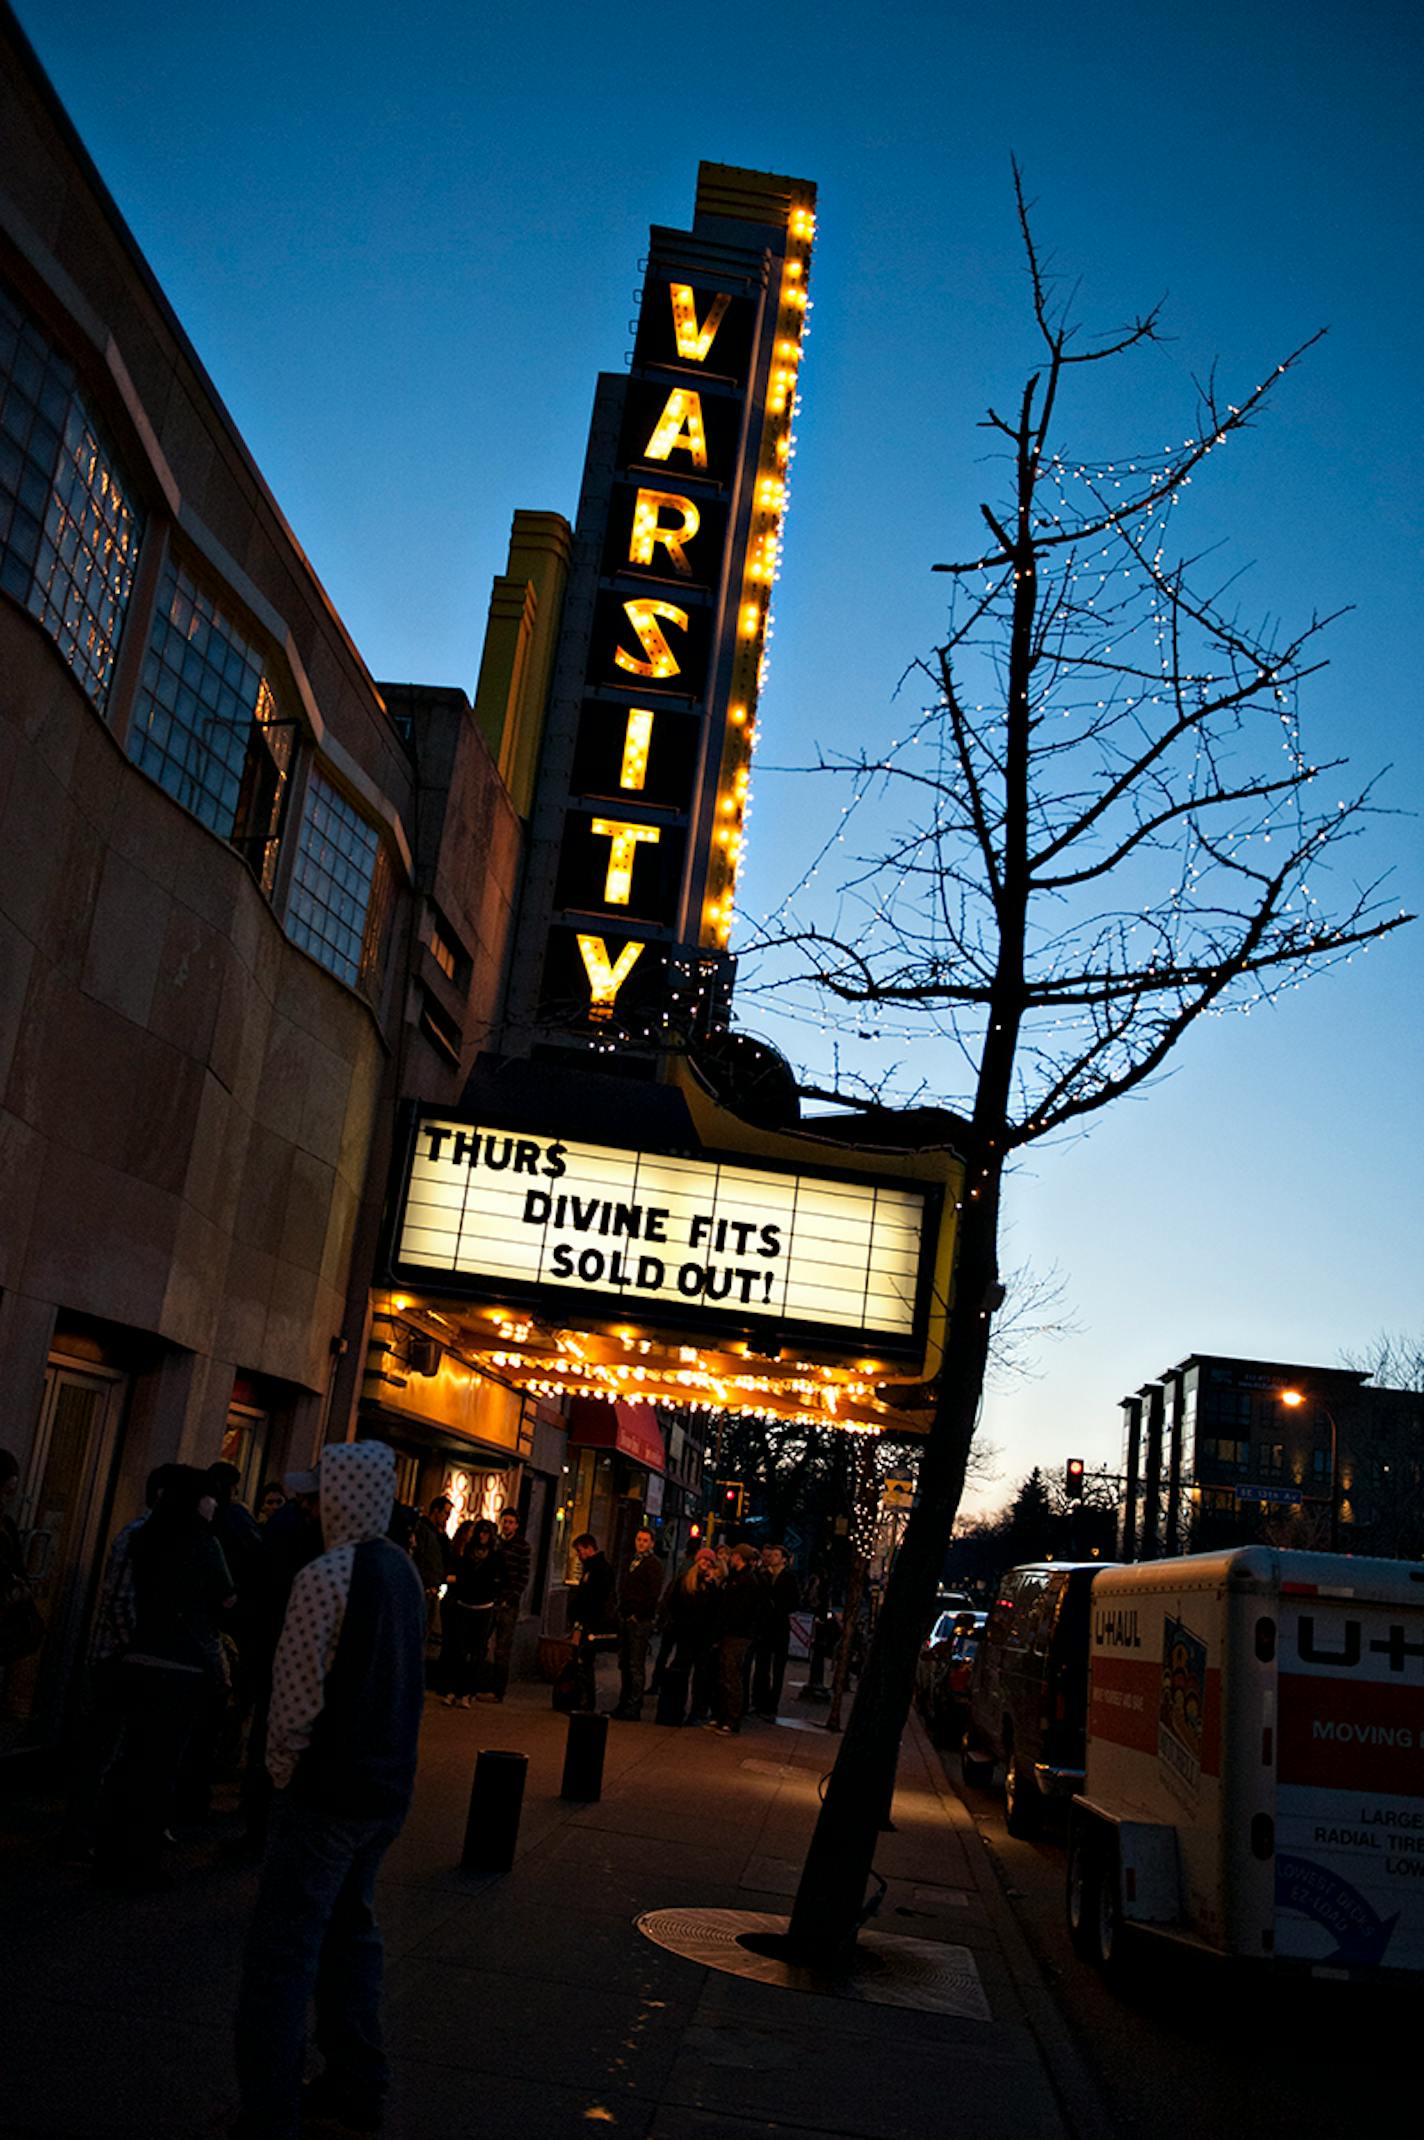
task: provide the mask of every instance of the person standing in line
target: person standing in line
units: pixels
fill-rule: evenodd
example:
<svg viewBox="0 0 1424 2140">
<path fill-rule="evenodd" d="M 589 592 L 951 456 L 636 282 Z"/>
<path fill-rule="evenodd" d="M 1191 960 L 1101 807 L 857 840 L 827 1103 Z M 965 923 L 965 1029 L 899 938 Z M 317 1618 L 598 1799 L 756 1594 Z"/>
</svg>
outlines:
<svg viewBox="0 0 1424 2140">
<path fill-rule="evenodd" d="M 284 1481 L 284 1501 L 262 1527 L 262 1550 L 252 1611 L 249 1620 L 251 1706 L 240 1791 L 244 1829 L 226 1847 L 232 1855 L 256 1855 L 264 1848 L 272 1789 L 266 1754 L 274 1662 L 293 1585 L 299 1573 L 323 1550 L 314 1472 L 289 1474 Z"/>
<path fill-rule="evenodd" d="M 570 1639 L 578 1691 L 575 1706 L 579 1712 L 592 1713 L 597 1709 L 597 1652 L 616 1639 L 616 1583 L 614 1572 L 593 1534 L 586 1532 L 573 1539 L 573 1549 L 581 1565 L 580 1580 L 570 1594 Z"/>
<path fill-rule="evenodd" d="M 452 1653 L 445 1675 L 445 1705 L 471 1708 L 480 1685 L 489 1644 L 501 1571 L 495 1524 L 483 1518 L 461 1527 L 443 1610 L 443 1625 L 452 1641 Z"/>
<path fill-rule="evenodd" d="M 263 1527 L 284 1505 L 288 1496 L 280 1480 L 270 1480 L 261 1488 L 255 1513 L 257 1523 Z"/>
<path fill-rule="evenodd" d="M 717 1581 L 715 1554 L 703 1550 L 684 1566 L 669 1585 L 660 1611 L 663 1628 L 663 1666 L 655 1719 L 658 1724 L 678 1726 L 686 1721 L 699 1722 L 706 1717 L 710 1698 L 705 1689 L 706 1665 L 713 1639 Z M 689 1688 L 692 1692 L 692 1717 L 688 1717 Z"/>
<path fill-rule="evenodd" d="M 105 1776 L 116 1758 L 122 1732 L 124 1676 L 121 1665 L 134 1640 L 136 1606 L 132 1554 L 133 1542 L 158 1504 L 169 1474 L 180 1467 L 164 1463 L 148 1473 L 144 1509 L 114 1535 L 107 1554 L 90 1643 L 83 1734 L 59 1846 L 62 1856 L 84 1858 L 91 1852 L 95 1819 Z"/>
<path fill-rule="evenodd" d="M 777 1718 L 789 1654 L 791 1619 L 800 1604 L 800 1584 L 784 1548 L 779 1543 L 763 1547 L 763 1563 L 769 1583 L 766 1627 L 756 1646 L 753 1681 L 753 1706 L 757 1713 L 771 1722 Z"/>
<path fill-rule="evenodd" d="M 448 1526 L 453 1507 L 451 1496 L 442 1492 L 431 1500 L 427 1513 L 418 1519 L 411 1543 L 411 1556 L 420 1576 L 427 1606 L 427 1628 L 433 1619 L 443 1586 L 447 1581 L 453 1556 Z"/>
<path fill-rule="evenodd" d="M 122 1733 L 118 1754 L 105 1779 L 97 1812 L 95 1872 L 98 1879 L 135 1890 L 161 1885 L 160 1856 L 184 1756 L 200 1715 L 223 1685 L 219 1625 L 234 1599 L 232 1578 L 212 1527 L 214 1504 L 206 1474 L 188 1466 L 172 1466 L 155 1509 L 134 1535 L 130 1548 L 134 1585 L 134 1621 L 131 1642 L 122 1660 Z"/>
<path fill-rule="evenodd" d="M 267 1852 L 244 1954 L 235 2038 L 242 2107 L 230 2140 L 296 2140 L 303 2116 L 326 2117 L 359 2131 L 378 2130 L 388 2081 L 379 2017 L 383 1952 L 372 1900 L 380 1862 L 404 1823 L 413 1791 L 423 1702 L 425 1605 L 421 1582 L 409 1556 L 386 1537 L 395 1495 L 395 1457 L 388 1444 L 370 1441 L 327 1446 L 317 1472 L 324 1551 L 297 1575 L 274 1665 L 267 1759 L 275 1791 Z M 313 1996 L 323 2072 L 303 2093 L 307 2006 Z"/>
<path fill-rule="evenodd" d="M 494 1613 L 491 1685 L 488 1698 L 502 1703 L 507 1690 L 513 1646 L 524 1595 L 528 1585 L 532 1566 L 532 1549 L 523 1532 L 518 1512 L 513 1506 L 503 1509 L 498 1520 L 499 1542 L 499 1584 Z"/>
<path fill-rule="evenodd" d="M 757 1549 L 741 1543 L 731 1550 L 727 1576 L 719 1596 L 716 1712 L 708 1727 L 726 1734 L 740 1733 L 746 1702 L 745 1670 L 749 1648 L 762 1629 L 766 1607 L 766 1587 L 759 1571 Z"/>
<path fill-rule="evenodd" d="M 645 1693 L 648 1648 L 657 1619 L 663 1588 L 664 1564 L 655 1554 L 653 1533 L 644 1526 L 635 1533 L 633 1554 L 618 1583 L 618 1656 L 620 1675 L 620 1698 L 612 1715 L 624 1721 L 640 1721 Z"/>
</svg>

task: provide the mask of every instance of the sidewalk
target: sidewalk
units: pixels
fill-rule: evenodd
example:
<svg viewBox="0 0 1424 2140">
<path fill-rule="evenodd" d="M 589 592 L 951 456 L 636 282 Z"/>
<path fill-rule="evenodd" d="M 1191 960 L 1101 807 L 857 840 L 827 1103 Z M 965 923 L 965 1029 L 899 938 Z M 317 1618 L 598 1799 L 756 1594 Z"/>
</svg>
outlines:
<svg viewBox="0 0 1424 2140">
<path fill-rule="evenodd" d="M 985 2140 L 1058 2140 L 1084 2121 L 1064 2115 L 1075 2094 L 1072 2052 L 1020 1939 L 974 1827 L 914 1722 L 906 1735 L 893 1818 L 876 1860 L 889 1885 L 875 1928 L 969 1949 L 992 2019 L 974 2020 L 769 1986 L 711 1970 L 652 1944 L 633 1924 L 641 1912 L 679 1908 L 787 1912 L 835 1740 L 818 1725 L 824 1714 L 787 1698 L 785 1712 L 813 1726 L 749 1724 L 740 1737 L 610 1722 L 602 1801 L 582 1808 L 558 1800 L 566 1726 L 542 1685 L 468 1712 L 427 1704 L 415 1809 L 384 1871 L 378 1900 L 389 1956 L 385 2016 L 395 2079 L 387 2128 L 392 2140 L 552 2140 L 602 2127 L 628 2140 L 734 2140 L 775 2132 L 891 2140 L 952 2130 Z M 240 1945 L 257 1876 L 206 1846 L 188 1849 L 173 1893 L 117 1898 L 10 1831 L 0 1858 L 0 1943 L 6 1962 L 0 2012 L 0 2129 L 13 2140 L 89 2135 L 140 2140 L 207 2133 L 233 2098 L 230 2039 Z M 518 1856 L 510 1875 L 487 1880 L 458 1873 L 470 1777 L 479 1746 L 518 1748 L 530 1757 Z"/>
</svg>

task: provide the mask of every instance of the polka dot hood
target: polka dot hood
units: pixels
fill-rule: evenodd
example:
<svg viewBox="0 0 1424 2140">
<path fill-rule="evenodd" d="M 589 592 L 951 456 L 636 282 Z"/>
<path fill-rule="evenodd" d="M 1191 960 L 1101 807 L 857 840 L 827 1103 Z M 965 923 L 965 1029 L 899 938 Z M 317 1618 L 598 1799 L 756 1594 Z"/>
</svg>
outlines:
<svg viewBox="0 0 1424 2140">
<path fill-rule="evenodd" d="M 380 1441 L 360 1441 L 326 1446 L 320 1462 L 320 1513 L 324 1545 L 327 1552 L 387 1535 L 395 1502 L 396 1469 L 394 1451 Z"/>
</svg>

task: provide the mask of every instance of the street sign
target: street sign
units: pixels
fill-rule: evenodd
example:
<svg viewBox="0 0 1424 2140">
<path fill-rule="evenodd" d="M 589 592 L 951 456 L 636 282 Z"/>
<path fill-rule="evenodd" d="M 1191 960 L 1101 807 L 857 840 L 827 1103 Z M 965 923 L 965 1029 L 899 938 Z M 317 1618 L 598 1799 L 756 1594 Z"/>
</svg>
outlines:
<svg viewBox="0 0 1424 2140">
<path fill-rule="evenodd" d="M 1243 1501 L 1261 1501 L 1285 1504 L 1298 1504 L 1304 1498 L 1297 1488 L 1272 1487 L 1263 1485 L 1237 1485 L 1234 1489 L 1236 1499 Z"/>
<path fill-rule="evenodd" d="M 891 1477 L 884 1480 L 882 1490 L 882 1506 L 886 1511 L 907 1510 L 912 1509 L 914 1497 L 914 1481 L 905 1478 Z"/>
</svg>

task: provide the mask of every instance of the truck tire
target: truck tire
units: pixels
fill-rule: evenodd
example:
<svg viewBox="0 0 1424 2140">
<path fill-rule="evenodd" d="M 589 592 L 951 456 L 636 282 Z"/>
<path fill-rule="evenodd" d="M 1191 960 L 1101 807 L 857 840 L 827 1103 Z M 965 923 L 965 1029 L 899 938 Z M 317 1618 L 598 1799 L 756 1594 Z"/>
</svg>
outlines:
<svg viewBox="0 0 1424 2140">
<path fill-rule="evenodd" d="M 960 1753 L 962 1779 L 967 1786 L 986 1788 L 992 1781 L 994 1762 L 976 1751 L 970 1732 L 967 1728 L 962 1738 Z"/>
<path fill-rule="evenodd" d="M 1070 1942 L 1075 1953 L 1084 1961 L 1096 1961 L 1099 1863 L 1097 1839 L 1083 1819 L 1074 1819 L 1070 1827 L 1065 1887 L 1065 1911 Z"/>
<path fill-rule="evenodd" d="M 1021 1763 L 1015 1747 L 1009 1746 L 1005 1765 L 1005 1825 L 1009 1834 L 1018 1839 L 1032 1839 L 1040 1832 L 1043 1822 L 1043 1798 L 1031 1771 Z"/>
<path fill-rule="evenodd" d="M 1092 1957 L 1105 1977 L 1111 1982 L 1121 1978 L 1132 1942 L 1132 1933 L 1122 1917 L 1116 1844 L 1105 1836 L 1097 1840 L 1093 1900 L 1094 1904 L 1089 1921 Z"/>
</svg>

